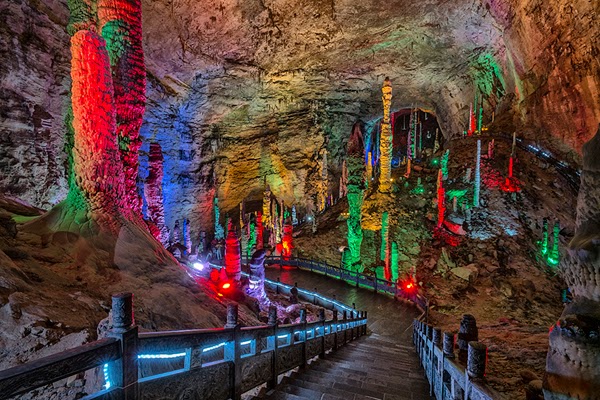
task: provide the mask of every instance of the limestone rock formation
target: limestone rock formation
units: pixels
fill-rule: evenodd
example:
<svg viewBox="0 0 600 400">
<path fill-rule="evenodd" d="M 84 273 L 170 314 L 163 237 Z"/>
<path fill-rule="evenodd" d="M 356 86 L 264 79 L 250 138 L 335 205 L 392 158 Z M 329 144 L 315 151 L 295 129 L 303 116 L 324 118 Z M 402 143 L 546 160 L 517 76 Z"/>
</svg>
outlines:
<svg viewBox="0 0 600 400">
<path fill-rule="evenodd" d="M 561 272 L 573 296 L 573 301 L 566 306 L 559 320 L 551 329 L 549 337 L 550 344 L 547 357 L 546 374 L 544 381 L 545 400 L 555 400 L 567 398 L 586 399 L 598 399 L 600 395 L 600 314 L 600 160 L 600 125 L 596 136 L 583 146 L 583 168 L 577 208 L 576 233 L 569 245 L 568 254 L 560 265 Z"/>
<path fill-rule="evenodd" d="M 162 187 L 163 171 L 163 162 L 164 158 L 160 144 L 156 143 L 150 143 L 148 175 L 144 184 L 144 195 L 147 205 L 147 218 L 151 227 L 150 229 L 156 239 L 166 246 L 169 238 L 169 233 L 168 229 L 165 225 Z"/>
</svg>

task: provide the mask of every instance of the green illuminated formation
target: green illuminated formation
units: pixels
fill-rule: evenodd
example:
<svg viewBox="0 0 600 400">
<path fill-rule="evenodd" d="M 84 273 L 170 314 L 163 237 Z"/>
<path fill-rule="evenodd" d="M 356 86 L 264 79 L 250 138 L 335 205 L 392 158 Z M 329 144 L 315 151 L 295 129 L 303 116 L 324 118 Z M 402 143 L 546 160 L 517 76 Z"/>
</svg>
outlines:
<svg viewBox="0 0 600 400">
<path fill-rule="evenodd" d="M 478 208 L 480 205 L 480 171 L 481 149 L 481 140 L 477 140 L 477 146 L 476 165 L 475 170 L 474 187 L 473 206 L 474 208 Z"/>
<path fill-rule="evenodd" d="M 391 265 L 392 277 L 392 281 L 395 282 L 397 281 L 399 276 L 398 253 L 398 246 L 396 242 L 392 242 L 391 249 Z"/>
<path fill-rule="evenodd" d="M 350 269 L 356 270 L 362 272 L 360 251 L 363 237 L 361 225 L 361 209 L 363 201 L 363 196 L 365 188 L 365 174 L 364 151 L 364 146 L 362 134 L 359 129 L 354 129 L 347 146 L 347 161 L 348 175 L 347 196 L 349 208 L 349 216 L 347 220 L 348 234 L 347 233 L 348 247 L 348 255 L 345 261 Z"/>
<path fill-rule="evenodd" d="M 380 166 L 379 187 L 379 191 L 383 193 L 387 193 L 391 191 L 391 171 L 392 149 L 392 132 L 390 120 L 390 111 L 392 95 L 392 89 L 390 80 L 386 77 L 382 88 L 383 116 L 381 124 L 380 149 Z"/>
<path fill-rule="evenodd" d="M 246 253 L 248 258 L 252 258 L 251 257 L 254 251 L 257 243 L 256 224 L 256 218 L 254 214 L 251 214 L 249 219 L 248 240 L 246 246 Z"/>
<path fill-rule="evenodd" d="M 543 221 L 542 235 L 541 248 L 541 253 L 544 257 L 548 252 L 548 241 L 549 237 L 548 232 L 548 222 L 547 218 L 544 218 Z"/>
<path fill-rule="evenodd" d="M 483 106 L 481 105 L 479 110 L 478 121 L 478 131 L 481 135 L 482 129 L 483 111 Z"/>
<path fill-rule="evenodd" d="M 425 190 L 425 189 L 421 181 L 421 180 L 420 176 L 417 180 L 417 184 L 415 188 L 411 191 L 411 193 L 419 195 L 422 194 L 424 194 Z"/>
<path fill-rule="evenodd" d="M 216 196 L 214 199 L 214 219 L 215 217 L 214 224 L 214 236 L 216 240 L 220 240 L 225 238 L 225 234 L 223 226 L 219 224 L 220 216 L 220 212 L 218 204 L 218 199 Z"/>
<path fill-rule="evenodd" d="M 554 226 L 553 233 L 553 242 L 552 249 L 549 254 L 547 261 L 549 265 L 553 266 L 553 267 L 558 265 L 560 261 L 559 248 L 559 241 L 560 225 L 558 221 L 556 221 Z"/>
<path fill-rule="evenodd" d="M 382 215 L 381 232 L 381 238 L 380 259 L 381 261 L 385 261 L 386 255 L 387 240 L 389 235 L 388 228 L 389 221 L 389 217 L 388 212 L 384 212 Z"/>
<path fill-rule="evenodd" d="M 444 153 L 441 160 L 441 168 L 443 180 L 447 180 L 448 178 L 448 166 L 449 154 L 450 150 L 449 149 L 444 152 Z"/>
</svg>

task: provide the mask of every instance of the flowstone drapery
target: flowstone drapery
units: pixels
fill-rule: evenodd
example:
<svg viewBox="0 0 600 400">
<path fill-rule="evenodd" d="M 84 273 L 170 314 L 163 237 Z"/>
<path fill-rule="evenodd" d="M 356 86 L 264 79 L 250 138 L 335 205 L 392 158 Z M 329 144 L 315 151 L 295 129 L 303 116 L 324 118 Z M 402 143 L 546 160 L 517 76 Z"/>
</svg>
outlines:
<svg viewBox="0 0 600 400">
<path fill-rule="evenodd" d="M 576 232 L 568 247 L 568 253 L 560 265 L 562 275 L 573 297 L 572 302 L 567 304 L 558 322 L 550 329 L 549 344 L 544 382 L 544 395 L 546 400 L 583 399 L 597 399 L 600 392 L 600 243 L 600 160 L 600 127 L 595 137 L 583 146 L 583 167 L 577 205 Z"/>
</svg>

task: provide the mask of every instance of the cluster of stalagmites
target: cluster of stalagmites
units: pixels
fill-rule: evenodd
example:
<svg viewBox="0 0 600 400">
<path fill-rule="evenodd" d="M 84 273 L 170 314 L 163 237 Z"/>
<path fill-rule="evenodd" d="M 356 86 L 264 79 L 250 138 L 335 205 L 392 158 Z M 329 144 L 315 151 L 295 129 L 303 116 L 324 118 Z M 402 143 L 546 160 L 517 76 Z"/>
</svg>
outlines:
<svg viewBox="0 0 600 400">
<path fill-rule="evenodd" d="M 567 255 L 561 263 L 562 274 L 573 296 L 573 301 L 566 306 L 558 322 L 552 327 L 549 337 L 549 346 L 544 384 L 545 400 L 556 400 L 569 398 L 580 399 L 600 399 L 600 206 L 600 128 L 595 137 L 583 147 L 583 168 L 577 208 L 576 233 L 569 246 Z"/>
</svg>

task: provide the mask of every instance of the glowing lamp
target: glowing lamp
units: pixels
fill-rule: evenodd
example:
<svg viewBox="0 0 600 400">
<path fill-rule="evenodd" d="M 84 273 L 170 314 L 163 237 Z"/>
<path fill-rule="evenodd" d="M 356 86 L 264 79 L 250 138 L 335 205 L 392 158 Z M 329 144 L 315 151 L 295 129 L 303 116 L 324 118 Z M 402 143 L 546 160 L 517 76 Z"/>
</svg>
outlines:
<svg viewBox="0 0 600 400">
<path fill-rule="evenodd" d="M 222 285 L 222 289 L 225 290 L 229 289 L 231 287 L 231 283 L 227 282 Z"/>
<path fill-rule="evenodd" d="M 198 262 L 194 262 L 192 265 L 193 268 L 199 271 L 203 271 L 204 267 L 204 265 L 202 263 Z"/>
</svg>

